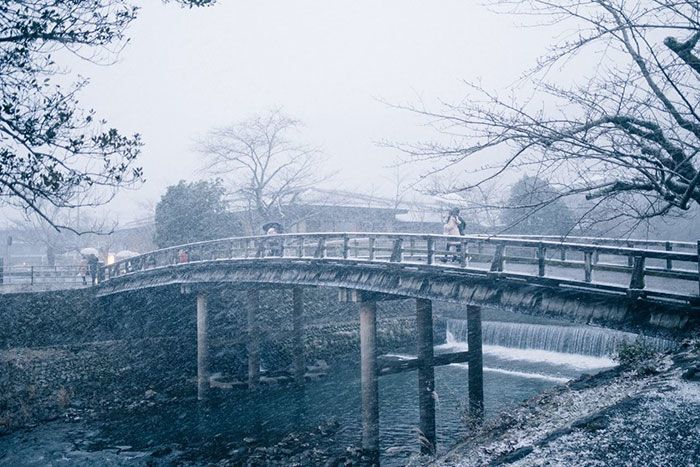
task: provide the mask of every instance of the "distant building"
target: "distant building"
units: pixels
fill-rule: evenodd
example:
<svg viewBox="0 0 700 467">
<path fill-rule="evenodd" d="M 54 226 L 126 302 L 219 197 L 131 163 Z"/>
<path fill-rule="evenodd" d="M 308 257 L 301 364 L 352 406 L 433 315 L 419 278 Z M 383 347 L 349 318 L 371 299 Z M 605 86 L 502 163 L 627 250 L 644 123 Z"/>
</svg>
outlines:
<svg viewBox="0 0 700 467">
<path fill-rule="evenodd" d="M 294 204 L 280 207 L 278 215 L 273 220 L 282 224 L 287 232 L 403 232 L 442 233 L 442 214 L 438 206 L 407 207 L 391 199 L 337 190 L 310 189 L 300 195 L 300 201 Z M 231 214 L 245 218 L 245 212 Z"/>
</svg>

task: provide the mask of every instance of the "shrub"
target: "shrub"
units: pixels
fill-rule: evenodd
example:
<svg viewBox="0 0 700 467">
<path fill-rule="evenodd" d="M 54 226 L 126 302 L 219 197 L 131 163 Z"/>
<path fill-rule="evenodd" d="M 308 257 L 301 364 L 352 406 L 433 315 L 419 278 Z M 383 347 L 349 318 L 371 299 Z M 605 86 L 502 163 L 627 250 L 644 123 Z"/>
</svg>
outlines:
<svg viewBox="0 0 700 467">
<path fill-rule="evenodd" d="M 623 341 L 617 347 L 613 355 L 613 359 L 618 362 L 620 366 L 633 370 L 638 374 L 648 374 L 655 373 L 656 369 L 652 360 L 657 356 L 658 352 L 648 343 L 639 337 L 638 339 L 632 342 Z"/>
</svg>

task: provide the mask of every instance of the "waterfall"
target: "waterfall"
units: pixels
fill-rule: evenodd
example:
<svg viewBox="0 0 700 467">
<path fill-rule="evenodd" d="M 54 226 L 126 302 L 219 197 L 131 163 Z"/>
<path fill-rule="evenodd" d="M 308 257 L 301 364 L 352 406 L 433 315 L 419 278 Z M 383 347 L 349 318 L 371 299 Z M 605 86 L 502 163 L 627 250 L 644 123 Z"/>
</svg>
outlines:
<svg viewBox="0 0 700 467">
<path fill-rule="evenodd" d="M 522 349 L 532 349 L 563 353 L 603 357 L 612 355 L 619 344 L 623 342 L 633 342 L 639 339 L 656 350 L 664 350 L 673 346 L 672 342 L 664 339 L 642 336 L 632 333 L 588 326 L 569 326 L 517 323 L 495 321 L 483 321 L 482 326 L 483 345 Z M 448 319 L 447 324 L 447 344 L 467 343 L 467 320 Z"/>
</svg>

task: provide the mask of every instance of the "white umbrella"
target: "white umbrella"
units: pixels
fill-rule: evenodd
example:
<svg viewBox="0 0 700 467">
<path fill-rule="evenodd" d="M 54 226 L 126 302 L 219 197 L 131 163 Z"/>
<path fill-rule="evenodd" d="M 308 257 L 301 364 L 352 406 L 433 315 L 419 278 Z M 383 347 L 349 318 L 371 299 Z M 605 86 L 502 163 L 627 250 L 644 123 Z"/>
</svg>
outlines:
<svg viewBox="0 0 700 467">
<path fill-rule="evenodd" d="M 99 252 L 96 248 L 92 247 L 87 247 L 80 250 L 81 255 L 88 256 L 93 255 L 97 257 L 98 255 L 99 257 Z"/>
<path fill-rule="evenodd" d="M 119 260 L 126 259 L 139 255 L 139 253 L 128 250 L 121 250 L 115 254 L 115 258 Z"/>
</svg>

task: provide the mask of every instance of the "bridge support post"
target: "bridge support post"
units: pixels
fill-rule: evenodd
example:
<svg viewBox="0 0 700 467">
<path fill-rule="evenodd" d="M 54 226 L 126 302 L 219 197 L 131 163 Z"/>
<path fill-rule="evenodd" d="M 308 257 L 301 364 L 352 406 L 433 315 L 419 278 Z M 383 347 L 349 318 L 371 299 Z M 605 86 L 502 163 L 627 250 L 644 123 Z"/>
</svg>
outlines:
<svg viewBox="0 0 700 467">
<path fill-rule="evenodd" d="M 260 347 L 258 323 L 257 321 L 259 308 L 259 290 L 253 289 L 247 291 L 247 320 L 248 342 L 247 350 L 248 354 L 248 385 L 249 389 L 256 389 L 259 383 L 260 371 L 260 358 L 259 347 Z"/>
<path fill-rule="evenodd" d="M 477 419 L 483 419 L 484 403 L 483 376 L 483 358 L 481 320 L 481 307 L 469 305 L 467 308 L 468 342 L 469 357 L 468 364 L 468 384 L 470 415 Z"/>
<path fill-rule="evenodd" d="M 370 464 L 378 464 L 379 454 L 379 405 L 376 337 L 376 301 L 361 301 L 360 306 L 360 335 L 361 357 L 361 381 L 362 403 L 362 444 L 363 456 L 367 458 Z"/>
<path fill-rule="evenodd" d="M 204 400 L 208 397 L 209 385 L 208 348 L 208 318 L 207 295 L 203 292 L 198 292 L 196 299 L 197 321 L 197 394 L 198 400 Z"/>
<path fill-rule="evenodd" d="M 425 299 L 416 299 L 417 331 L 417 353 L 420 363 L 418 370 L 419 421 L 421 453 L 426 454 L 434 454 L 436 450 L 436 431 L 434 385 L 434 371 L 433 360 L 434 354 L 432 301 Z"/>
<path fill-rule="evenodd" d="M 295 383 L 300 386 L 304 384 L 305 365 L 304 344 L 304 328 L 303 305 L 303 289 L 299 287 L 295 287 L 292 291 L 293 297 L 293 336 L 294 370 L 294 375 Z"/>
</svg>

